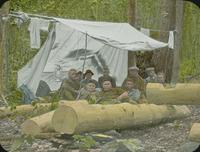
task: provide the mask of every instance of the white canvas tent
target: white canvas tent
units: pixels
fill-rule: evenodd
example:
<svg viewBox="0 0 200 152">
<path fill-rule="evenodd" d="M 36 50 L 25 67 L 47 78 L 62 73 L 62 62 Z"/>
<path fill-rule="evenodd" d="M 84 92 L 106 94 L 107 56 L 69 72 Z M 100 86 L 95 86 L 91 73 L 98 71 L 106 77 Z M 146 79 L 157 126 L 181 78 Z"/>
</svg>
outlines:
<svg viewBox="0 0 200 152">
<path fill-rule="evenodd" d="M 60 86 L 61 82 L 56 81 L 55 70 L 57 66 L 61 67 L 62 71 L 67 71 L 71 68 L 74 68 L 78 70 L 82 70 L 84 62 L 86 56 L 85 65 L 85 69 L 91 69 L 94 73 L 94 79 L 97 79 L 101 74 L 103 66 L 108 66 L 110 70 L 111 75 L 115 77 L 117 81 L 117 85 L 120 85 L 127 75 L 128 59 L 128 51 L 149 51 L 168 46 L 167 44 L 155 40 L 145 35 L 128 24 L 126 23 L 120 23 L 98 22 L 76 20 L 72 20 L 57 18 L 53 18 L 57 21 L 55 27 L 51 31 L 46 41 L 37 54 L 31 61 L 18 72 L 18 88 L 22 85 L 26 85 L 33 94 L 35 94 L 40 80 L 44 80 L 50 86 L 51 90 L 57 90 Z"/>
</svg>

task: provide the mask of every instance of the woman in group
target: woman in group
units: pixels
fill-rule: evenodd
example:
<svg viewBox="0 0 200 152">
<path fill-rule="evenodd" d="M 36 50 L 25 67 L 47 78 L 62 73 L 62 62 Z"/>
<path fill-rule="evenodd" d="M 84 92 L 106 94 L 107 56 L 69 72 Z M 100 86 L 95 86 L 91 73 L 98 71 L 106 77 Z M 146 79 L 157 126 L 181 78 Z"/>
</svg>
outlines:
<svg viewBox="0 0 200 152">
<path fill-rule="evenodd" d="M 119 88 L 113 88 L 112 83 L 110 80 L 111 79 L 106 79 L 102 80 L 102 92 L 101 90 L 98 96 L 97 103 L 104 104 L 111 104 L 120 103 L 120 99 L 119 97 L 124 91 L 123 89 Z"/>
</svg>

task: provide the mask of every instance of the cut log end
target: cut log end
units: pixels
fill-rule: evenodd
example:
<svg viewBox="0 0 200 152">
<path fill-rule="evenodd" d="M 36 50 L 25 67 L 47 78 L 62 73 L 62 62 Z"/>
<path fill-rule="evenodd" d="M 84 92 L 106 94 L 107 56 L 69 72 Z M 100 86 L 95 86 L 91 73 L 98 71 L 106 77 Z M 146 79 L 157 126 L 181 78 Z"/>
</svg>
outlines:
<svg viewBox="0 0 200 152">
<path fill-rule="evenodd" d="M 194 123 L 191 129 L 189 136 L 189 138 L 191 141 L 200 142 L 200 123 Z"/>
<path fill-rule="evenodd" d="M 32 135 L 37 135 L 41 133 L 42 132 L 39 126 L 38 125 L 38 124 L 31 120 L 26 120 L 22 125 L 22 132 L 23 134 Z"/>
<path fill-rule="evenodd" d="M 71 134 L 75 132 L 76 127 L 78 124 L 78 117 L 76 113 L 73 109 L 73 108 L 65 106 L 64 106 L 62 107 L 61 107 L 57 110 L 55 111 L 52 119 L 52 123 L 54 127 L 55 131 L 62 133 L 64 133 Z M 69 119 L 66 119 L 67 118 Z"/>
</svg>

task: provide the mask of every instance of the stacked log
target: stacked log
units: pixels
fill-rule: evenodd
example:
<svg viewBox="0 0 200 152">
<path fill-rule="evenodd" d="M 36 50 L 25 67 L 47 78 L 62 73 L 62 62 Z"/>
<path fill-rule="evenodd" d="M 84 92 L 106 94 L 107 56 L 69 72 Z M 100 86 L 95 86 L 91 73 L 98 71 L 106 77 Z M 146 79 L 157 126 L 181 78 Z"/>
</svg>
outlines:
<svg viewBox="0 0 200 152">
<path fill-rule="evenodd" d="M 25 134 L 34 136 L 38 135 L 42 133 L 45 133 L 54 132 L 54 129 L 52 125 L 51 120 L 55 110 L 50 112 L 49 112 L 39 116 L 31 118 L 32 119 L 28 119 L 21 125 L 22 131 L 22 133 Z M 80 101 L 60 101 L 58 106 L 61 107 L 65 105 L 70 106 L 81 106 L 89 103 L 86 101 L 82 100 Z"/>
<path fill-rule="evenodd" d="M 196 142 L 200 142 L 200 123 L 194 123 L 190 131 L 189 138 L 190 140 Z"/>
<path fill-rule="evenodd" d="M 58 108 L 54 113 L 52 119 L 52 124 L 55 130 L 56 131 L 61 133 L 72 134 L 86 132 L 96 131 L 100 131 L 114 129 L 123 129 L 136 127 L 145 125 L 156 124 L 169 120 L 181 118 L 185 117 L 190 115 L 190 110 L 185 106 L 159 105 L 149 104 L 145 104 L 135 105 L 127 103 L 121 103 L 123 104 L 107 105 L 91 105 L 73 106 L 69 106 L 65 105 Z"/>
<path fill-rule="evenodd" d="M 175 87 L 165 87 L 161 84 L 155 83 L 149 83 L 146 90 L 147 92 L 147 99 L 149 103 L 159 104 L 163 104 L 182 105 L 187 105 L 200 104 L 200 84 L 184 83 L 180 84 L 182 83 L 177 84 Z"/>
</svg>

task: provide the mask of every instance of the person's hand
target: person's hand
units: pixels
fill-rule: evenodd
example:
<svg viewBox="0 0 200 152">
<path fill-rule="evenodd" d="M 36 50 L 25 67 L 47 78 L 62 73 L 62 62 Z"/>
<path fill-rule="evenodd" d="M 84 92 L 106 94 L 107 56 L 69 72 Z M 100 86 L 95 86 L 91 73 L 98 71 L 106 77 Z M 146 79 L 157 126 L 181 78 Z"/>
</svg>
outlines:
<svg viewBox="0 0 200 152">
<path fill-rule="evenodd" d="M 139 103 L 143 104 L 141 103 L 148 103 L 147 99 L 145 98 L 141 99 L 140 98 Z"/>
<path fill-rule="evenodd" d="M 128 98 L 128 92 L 127 91 L 123 93 L 116 99 L 120 100 L 126 98 Z"/>
</svg>

